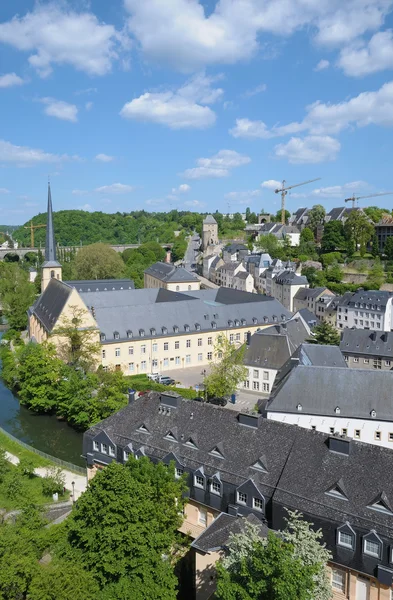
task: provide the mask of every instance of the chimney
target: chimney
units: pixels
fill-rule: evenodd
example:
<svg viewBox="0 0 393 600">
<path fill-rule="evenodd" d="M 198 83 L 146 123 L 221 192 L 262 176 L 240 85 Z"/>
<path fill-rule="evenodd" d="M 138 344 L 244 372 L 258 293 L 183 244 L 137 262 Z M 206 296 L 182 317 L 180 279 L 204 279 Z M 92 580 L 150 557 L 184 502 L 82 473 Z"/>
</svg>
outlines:
<svg viewBox="0 0 393 600">
<path fill-rule="evenodd" d="M 134 389 L 128 388 L 128 403 L 130 404 L 134 402 L 135 400 L 135 391 Z"/>
<path fill-rule="evenodd" d="M 251 333 L 249 330 L 246 334 L 246 343 L 247 347 L 249 347 L 251 342 Z"/>
<path fill-rule="evenodd" d="M 336 453 L 349 456 L 350 452 L 351 444 L 351 439 L 347 437 L 343 436 L 338 436 L 332 435 L 328 437 L 327 444 L 330 451 Z"/>
<path fill-rule="evenodd" d="M 171 261 L 171 252 L 169 249 L 166 253 L 165 261 L 163 262 L 170 263 Z"/>
<path fill-rule="evenodd" d="M 180 403 L 181 397 L 179 394 L 173 393 L 167 392 L 169 393 L 162 393 L 160 396 L 160 400 L 161 406 L 166 407 L 168 408 L 169 412 L 168 414 L 170 414 L 170 408 L 177 408 Z"/>
<path fill-rule="evenodd" d="M 259 422 L 261 415 L 257 414 L 238 413 L 238 420 L 239 424 L 256 429 L 258 428 Z"/>
</svg>

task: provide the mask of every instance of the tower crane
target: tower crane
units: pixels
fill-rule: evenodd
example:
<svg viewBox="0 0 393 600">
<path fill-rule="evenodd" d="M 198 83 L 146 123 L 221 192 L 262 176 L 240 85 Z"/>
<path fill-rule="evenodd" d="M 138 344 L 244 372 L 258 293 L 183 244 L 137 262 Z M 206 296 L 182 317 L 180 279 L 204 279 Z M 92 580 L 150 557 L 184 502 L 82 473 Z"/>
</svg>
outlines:
<svg viewBox="0 0 393 600">
<path fill-rule="evenodd" d="M 320 180 L 322 178 L 318 178 L 310 180 L 301 183 L 292 185 L 290 186 L 286 186 L 286 182 L 284 179 L 282 182 L 282 187 L 275 190 L 275 193 L 281 193 L 281 221 L 282 225 L 285 225 L 285 197 L 290 189 L 304 185 L 313 182 Z"/>
<path fill-rule="evenodd" d="M 31 248 L 34 248 L 34 230 L 38 228 L 46 227 L 46 224 L 43 224 L 33 225 L 33 221 L 31 221 L 29 226 L 24 226 L 25 229 L 30 229 L 31 233 Z"/>
<path fill-rule="evenodd" d="M 374 194 L 361 196 L 355 197 L 354 193 L 351 197 L 350 197 L 344 200 L 344 202 L 352 202 L 352 208 L 355 208 L 356 204 L 357 201 L 361 199 L 371 198 L 376 197 L 393 194 L 393 192 L 381 192 L 383 193 L 378 193 Z"/>
</svg>

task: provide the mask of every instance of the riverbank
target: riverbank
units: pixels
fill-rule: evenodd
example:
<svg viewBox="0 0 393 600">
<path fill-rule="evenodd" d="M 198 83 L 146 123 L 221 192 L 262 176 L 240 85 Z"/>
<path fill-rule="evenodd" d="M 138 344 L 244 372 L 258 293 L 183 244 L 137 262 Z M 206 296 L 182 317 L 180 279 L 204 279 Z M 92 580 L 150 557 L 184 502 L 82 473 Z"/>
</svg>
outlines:
<svg viewBox="0 0 393 600">
<path fill-rule="evenodd" d="M 18 458 L 18 461 L 25 458 L 31 460 L 35 467 L 44 467 L 54 465 L 54 463 L 52 463 L 48 460 L 29 450 L 23 447 L 20 443 L 13 440 L 0 430 L 0 448 L 2 448 L 8 453 Z"/>
</svg>

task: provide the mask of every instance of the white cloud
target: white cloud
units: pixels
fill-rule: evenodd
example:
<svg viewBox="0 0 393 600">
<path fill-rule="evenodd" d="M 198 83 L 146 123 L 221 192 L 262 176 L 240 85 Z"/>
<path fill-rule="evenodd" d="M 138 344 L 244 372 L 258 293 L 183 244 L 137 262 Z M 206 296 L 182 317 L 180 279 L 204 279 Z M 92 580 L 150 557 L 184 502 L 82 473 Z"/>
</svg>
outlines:
<svg viewBox="0 0 393 600">
<path fill-rule="evenodd" d="M 331 161 L 335 160 L 341 147 L 339 141 L 329 136 L 308 136 L 304 138 L 292 137 L 286 144 L 279 144 L 275 146 L 275 155 L 279 158 L 286 158 L 291 164 L 314 164 L 322 162 Z"/>
<path fill-rule="evenodd" d="M 262 188 L 272 190 L 276 190 L 277 188 L 281 188 L 282 184 L 283 183 L 276 180 L 268 180 L 263 182 L 262 181 L 261 186 Z"/>
<path fill-rule="evenodd" d="M 190 207 L 197 208 L 197 207 L 202 208 L 206 206 L 206 204 L 207 203 L 196 200 L 191 200 L 193 201 L 186 201 L 184 202 L 184 206 Z"/>
<path fill-rule="evenodd" d="M 378 32 L 369 40 L 367 44 L 358 44 L 344 48 L 341 52 L 338 62 L 338 66 L 341 67 L 346 75 L 357 77 L 366 75 L 388 69 L 393 69 L 393 34 L 392 30 L 382 32 Z"/>
<path fill-rule="evenodd" d="M 18 146 L 4 140 L 0 140 L 0 163 L 14 163 L 19 167 L 25 167 L 43 163 L 57 163 L 62 161 L 79 160 L 81 159 L 77 156 L 70 156 L 65 154 L 61 155 L 57 155 L 45 152 L 41 150 L 23 146 Z"/>
<path fill-rule="evenodd" d="M 82 196 L 87 195 L 90 193 L 86 190 L 73 189 L 71 193 L 76 196 Z"/>
<path fill-rule="evenodd" d="M 108 162 L 112 162 L 114 159 L 114 157 L 112 156 L 101 153 L 95 156 L 95 160 L 106 163 Z"/>
<path fill-rule="evenodd" d="M 77 122 L 78 109 L 76 105 L 70 104 L 64 101 L 59 100 L 49 97 L 40 98 L 40 102 L 47 106 L 44 110 L 45 114 L 57 118 L 61 120 L 66 120 L 72 122 Z"/>
<path fill-rule="evenodd" d="M 5 88 L 22 85 L 26 82 L 14 72 L 12 73 L 5 74 L 0 76 L 0 88 Z"/>
<path fill-rule="evenodd" d="M 172 188 L 172 194 L 186 193 L 190 191 L 191 190 L 191 186 L 187 184 L 182 184 L 177 188 Z M 169 199 L 169 196 L 168 197 Z"/>
<path fill-rule="evenodd" d="M 265 84 L 260 84 L 254 88 L 246 91 L 245 93 L 244 91 L 243 97 L 248 98 L 256 95 L 265 91 L 266 91 L 267 87 L 267 85 Z"/>
<path fill-rule="evenodd" d="M 211 11 L 205 10 L 205 3 L 200 0 L 161 0 L 125 0 L 125 6 L 130 14 L 129 29 L 136 38 L 145 57 L 157 62 L 169 64 L 183 71 L 192 71 L 211 64 L 231 64 L 250 58 L 261 48 L 271 43 L 271 34 L 282 37 L 290 35 L 302 28 L 309 32 L 317 44 L 340 47 L 351 42 L 365 33 L 376 31 L 380 28 L 391 8 L 390 0 L 298 0 L 237 0 L 218 0 Z"/>
<path fill-rule="evenodd" d="M 48 4 L 37 3 L 33 11 L 27 13 L 23 17 L 15 16 L 9 21 L 0 24 L 0 42 L 8 44 L 21 51 L 30 53 L 28 60 L 31 66 L 36 69 L 40 76 L 45 77 L 51 73 L 53 64 L 69 65 L 90 75 L 104 75 L 111 70 L 112 62 L 118 58 L 118 51 L 120 46 L 127 46 L 127 39 L 116 30 L 114 26 L 100 23 L 95 15 L 89 12 L 78 13 L 67 7 L 66 3 L 57 3 L 53 2 Z"/>
<path fill-rule="evenodd" d="M 135 190 L 135 187 L 128 185 L 119 183 L 115 183 L 113 184 L 99 187 L 95 189 L 96 192 L 103 193 L 113 193 L 118 194 L 129 193 Z"/>
<path fill-rule="evenodd" d="M 90 111 L 93 106 L 93 102 L 90 101 L 85 103 L 85 109 L 88 111 Z"/>
<path fill-rule="evenodd" d="M 200 73 L 189 80 L 181 87 L 174 91 L 170 90 L 162 92 L 147 92 L 125 104 L 120 112 L 121 117 L 143 121 L 152 122 L 167 126 L 173 129 L 194 128 L 203 129 L 215 124 L 216 116 L 213 110 L 205 105 L 213 103 L 220 98 L 223 93 L 222 88 L 213 88 L 212 84 L 220 77 L 207 77 L 204 73 Z"/>
<path fill-rule="evenodd" d="M 89 204 L 85 204 L 81 206 L 76 207 L 79 209 L 77 210 L 87 211 L 89 212 L 93 210 L 92 206 Z"/>
<path fill-rule="evenodd" d="M 197 160 L 197 167 L 188 169 L 180 176 L 182 176 L 188 179 L 218 178 L 227 177 L 230 173 L 230 169 L 245 165 L 251 162 L 250 157 L 242 155 L 235 151 L 231 150 L 220 150 L 218 153 L 210 158 L 201 158 Z"/>
<path fill-rule="evenodd" d="M 0 194 L 9 194 L 10 192 L 11 191 L 6 188 L 0 188 Z"/>
<path fill-rule="evenodd" d="M 314 69 L 314 71 L 320 72 L 319 71 L 325 70 L 330 67 L 330 63 L 328 60 L 324 59 L 320 60 Z"/>
<path fill-rule="evenodd" d="M 97 93 L 98 91 L 99 90 L 95 87 L 91 87 L 84 89 L 75 91 L 74 94 L 75 95 L 82 95 L 86 94 Z"/>
<path fill-rule="evenodd" d="M 245 118 L 236 119 L 236 123 L 234 128 L 230 129 L 229 132 L 232 136 L 236 138 L 259 139 L 267 139 L 272 137 L 268 128 L 266 124 L 262 121 L 253 121 L 249 119 Z"/>
<path fill-rule="evenodd" d="M 160 199 L 149 199 L 144 203 L 149 206 L 158 206 L 162 204 L 163 204 L 164 200 Z"/>
<path fill-rule="evenodd" d="M 241 200 L 246 200 L 255 197 L 259 196 L 261 193 L 261 191 L 257 189 L 255 190 L 237 191 L 233 191 L 226 194 L 225 193 L 225 198 L 231 200 L 239 200 L 239 203 L 241 203 Z"/>
<path fill-rule="evenodd" d="M 327 187 L 314 189 L 310 195 L 319 197 L 324 198 L 341 198 L 359 190 L 369 187 L 365 181 L 360 181 L 347 182 L 346 184 Z"/>
</svg>

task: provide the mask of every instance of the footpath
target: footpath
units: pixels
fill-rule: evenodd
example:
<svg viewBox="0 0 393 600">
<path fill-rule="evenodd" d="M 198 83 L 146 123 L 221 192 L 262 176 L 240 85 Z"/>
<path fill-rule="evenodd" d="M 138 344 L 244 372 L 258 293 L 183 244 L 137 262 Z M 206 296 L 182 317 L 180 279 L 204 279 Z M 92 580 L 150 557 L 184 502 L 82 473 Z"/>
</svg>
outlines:
<svg viewBox="0 0 393 600">
<path fill-rule="evenodd" d="M 71 499 L 74 490 L 75 497 L 73 499 L 75 502 L 80 496 L 87 488 L 87 476 L 78 475 L 70 471 L 65 469 L 60 469 L 63 475 L 65 480 L 65 488 L 71 492 Z M 48 473 L 48 467 L 40 467 L 35 469 L 34 474 L 40 477 L 45 477 Z M 5 453 L 5 454 L 8 461 L 15 465 L 19 465 L 19 458 L 16 456 L 8 452 Z"/>
</svg>

